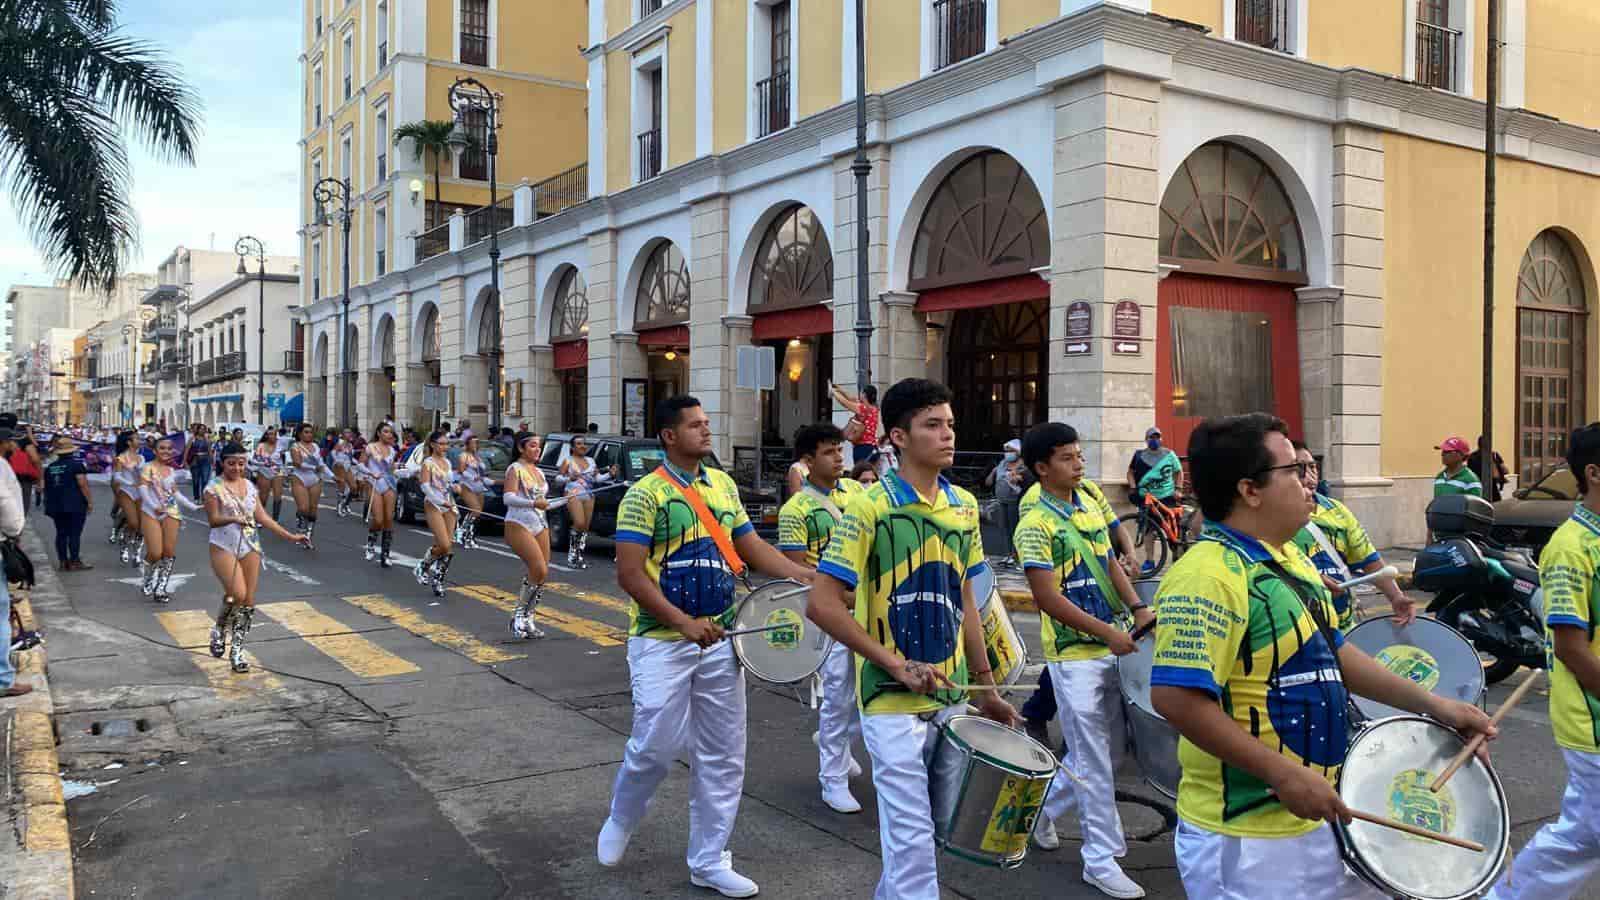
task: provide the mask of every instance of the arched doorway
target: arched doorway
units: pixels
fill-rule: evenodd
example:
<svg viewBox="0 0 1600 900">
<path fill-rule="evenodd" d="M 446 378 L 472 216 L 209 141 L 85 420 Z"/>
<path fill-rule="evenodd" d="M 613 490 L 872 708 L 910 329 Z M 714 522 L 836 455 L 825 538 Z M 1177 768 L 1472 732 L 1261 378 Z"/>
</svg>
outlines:
<svg viewBox="0 0 1600 900">
<path fill-rule="evenodd" d="M 560 427 L 575 431 L 584 429 L 588 421 L 587 380 L 589 313 L 585 279 L 575 266 L 568 266 L 560 273 L 552 307 L 550 328 L 551 342 L 554 352 L 554 365 L 560 388 Z"/>
<path fill-rule="evenodd" d="M 1047 417 L 1049 285 L 1034 272 L 1051 264 L 1048 217 L 1034 181 L 1014 158 L 998 150 L 986 150 L 968 157 L 948 173 L 932 194 L 917 229 L 907 287 L 919 294 L 915 308 L 947 332 L 947 381 L 954 392 L 958 449 L 993 450 Z"/>
<path fill-rule="evenodd" d="M 827 390 L 832 378 L 833 338 L 832 309 L 827 305 L 833 298 L 832 251 L 820 220 L 809 207 L 794 203 L 780 210 L 761 237 L 752 268 L 748 312 L 753 318 L 752 341 L 774 349 L 775 390 L 764 392 L 759 441 L 764 446 L 787 445 L 799 426 L 829 419 L 832 403 Z"/>
<path fill-rule="evenodd" d="M 378 326 L 378 338 L 375 356 L 376 363 L 372 368 L 372 383 L 368 401 L 375 418 L 386 416 L 392 418 L 396 417 L 395 400 L 395 385 L 396 371 L 394 337 L 394 321 L 392 316 L 385 315 Z"/>
<path fill-rule="evenodd" d="M 479 317 L 475 351 L 482 362 L 484 377 L 482 391 L 475 404 L 469 398 L 469 413 L 481 406 L 489 424 L 497 422 L 498 411 L 504 408 L 503 401 L 505 386 L 504 359 L 501 343 L 502 339 L 501 308 L 498 295 L 491 291 L 485 295 Z"/>
<path fill-rule="evenodd" d="M 662 240 L 651 247 L 643 269 L 636 294 L 634 326 L 640 347 L 647 352 L 647 372 L 644 435 L 654 435 L 658 429 L 653 409 L 658 401 L 682 392 L 688 383 L 689 321 L 691 297 L 691 281 L 686 259 L 672 241 Z M 632 430 L 624 410 L 624 430 Z"/>
<path fill-rule="evenodd" d="M 1200 146 L 1179 168 L 1164 193 L 1160 209 L 1159 251 L 1162 262 L 1180 270 L 1162 281 L 1158 293 L 1156 380 L 1156 423 L 1163 431 L 1167 444 L 1183 454 L 1194 426 L 1206 417 L 1268 411 L 1284 419 L 1298 438 L 1302 431 L 1295 287 L 1306 284 L 1303 243 L 1297 218 L 1284 187 L 1264 162 L 1244 148 L 1221 141 Z"/>
<path fill-rule="evenodd" d="M 1568 439 L 1574 423 L 1583 421 L 1585 400 L 1587 301 L 1582 270 L 1571 246 L 1556 230 L 1548 229 L 1534 237 L 1519 266 L 1517 293 L 1517 430 L 1517 468 L 1521 485 L 1530 485 L 1555 468 L 1564 467 Z"/>
<path fill-rule="evenodd" d="M 310 368 L 310 387 L 308 391 L 308 419 L 320 426 L 327 426 L 331 421 L 328 415 L 328 384 L 327 380 L 329 356 L 327 335 L 323 333 L 316 338 Z"/>
<path fill-rule="evenodd" d="M 417 339 L 418 358 L 425 372 L 423 379 L 423 389 L 418 391 L 418 405 L 426 400 L 426 387 L 441 385 L 442 365 L 441 361 L 442 335 L 439 325 L 438 306 L 429 303 L 423 313 Z M 434 428 L 439 419 L 439 411 L 419 409 L 423 416 L 416 420 L 420 427 Z"/>
</svg>

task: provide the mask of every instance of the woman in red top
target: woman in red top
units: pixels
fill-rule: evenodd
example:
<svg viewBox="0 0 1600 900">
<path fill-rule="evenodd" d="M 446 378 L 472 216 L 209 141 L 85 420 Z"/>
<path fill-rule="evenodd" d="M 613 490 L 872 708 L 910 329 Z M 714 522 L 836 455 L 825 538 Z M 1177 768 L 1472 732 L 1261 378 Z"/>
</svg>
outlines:
<svg viewBox="0 0 1600 900">
<path fill-rule="evenodd" d="M 832 385 L 832 391 L 836 400 L 853 414 L 862 424 L 862 435 L 852 439 L 853 449 L 853 462 L 861 462 L 869 459 L 877 448 L 880 425 L 880 416 L 877 404 L 878 395 L 875 385 L 866 385 L 860 398 L 853 397 L 837 385 Z M 852 429 L 846 428 L 847 433 Z"/>
</svg>

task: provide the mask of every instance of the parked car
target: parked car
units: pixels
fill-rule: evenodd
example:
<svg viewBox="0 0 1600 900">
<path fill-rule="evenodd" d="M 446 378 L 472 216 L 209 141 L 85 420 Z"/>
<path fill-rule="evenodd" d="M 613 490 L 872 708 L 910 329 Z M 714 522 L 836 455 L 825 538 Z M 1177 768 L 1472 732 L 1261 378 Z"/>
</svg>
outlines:
<svg viewBox="0 0 1600 900">
<path fill-rule="evenodd" d="M 1555 530 L 1570 517 L 1579 498 L 1575 476 L 1565 466 L 1552 471 L 1531 486 L 1518 489 L 1512 497 L 1494 504 L 1494 521 L 1490 537 L 1503 546 L 1529 548 L 1535 561 Z"/>
<path fill-rule="evenodd" d="M 479 457 L 484 466 L 484 476 L 489 485 L 484 497 L 484 512 L 503 518 L 507 514 L 501 490 L 505 473 L 511 461 L 510 452 L 499 444 L 479 440 Z M 423 516 L 424 498 L 416 475 L 399 477 L 396 504 L 396 517 L 404 523 L 413 523 Z M 425 445 L 420 443 L 403 453 L 396 471 L 420 466 Z M 447 449 L 447 456 L 454 469 L 463 449 L 461 442 L 452 442 Z M 491 531 L 500 527 L 500 520 L 486 517 L 479 524 L 480 531 Z"/>
<path fill-rule="evenodd" d="M 539 466 L 549 482 L 551 499 L 564 495 L 567 480 L 559 474 L 559 465 L 570 456 L 572 438 L 582 436 L 587 443 L 589 453 L 600 471 L 611 471 L 614 478 L 623 483 L 630 484 L 654 470 L 664 459 L 664 451 L 657 439 L 617 435 L 559 433 L 547 434 Z M 758 533 L 770 540 L 776 540 L 778 510 L 780 506 L 776 490 L 758 491 L 740 484 L 740 498 Z M 611 539 L 615 532 L 617 512 L 625 487 L 596 492 L 594 514 L 590 529 L 591 534 Z M 553 549 L 565 550 L 568 537 L 568 519 L 565 508 L 550 511 L 549 520 Z M 723 465 L 713 456 L 706 459 L 708 465 L 721 469 Z"/>
</svg>

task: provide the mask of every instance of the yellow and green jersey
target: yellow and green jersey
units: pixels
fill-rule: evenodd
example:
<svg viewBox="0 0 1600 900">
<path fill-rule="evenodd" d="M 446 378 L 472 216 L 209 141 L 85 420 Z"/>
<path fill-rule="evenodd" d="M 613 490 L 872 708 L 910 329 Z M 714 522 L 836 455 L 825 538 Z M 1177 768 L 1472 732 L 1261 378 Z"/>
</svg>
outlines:
<svg viewBox="0 0 1600 900">
<path fill-rule="evenodd" d="M 969 682 L 962 631 L 964 584 L 986 568 L 979 528 L 979 509 L 972 495 L 940 478 L 933 497 L 924 498 L 895 472 L 891 471 L 852 500 L 834 531 L 817 570 L 856 590 L 855 619 L 873 638 L 903 658 L 928 664 L 956 683 Z M 862 656 L 855 657 L 858 705 L 865 714 L 934 712 L 967 699 L 964 690 L 941 690 L 930 696 L 910 693 L 885 671 Z"/>
<path fill-rule="evenodd" d="M 1477 474 L 1469 467 L 1464 467 L 1452 476 L 1447 470 L 1441 470 L 1434 479 L 1433 496 L 1468 495 L 1483 497 L 1481 482 Z"/>
<path fill-rule="evenodd" d="M 736 539 L 754 530 L 739 497 L 738 488 L 729 474 L 703 465 L 698 474 L 689 475 L 664 464 L 665 474 L 659 471 L 648 474 L 630 487 L 619 506 L 615 539 L 618 543 L 635 543 L 647 548 L 645 569 L 669 603 L 693 617 L 717 617 L 725 626 L 731 624 L 735 609 L 735 579 L 731 569 L 680 490 L 680 485 L 696 491 L 717 521 Z M 676 630 L 658 622 L 635 601 L 629 601 L 630 635 L 681 641 L 682 637 Z"/>
<path fill-rule="evenodd" d="M 1019 501 L 1019 521 L 1037 506 L 1042 493 L 1041 483 L 1036 482 L 1025 491 Z"/>
<path fill-rule="evenodd" d="M 790 497 L 780 509 L 778 523 L 778 549 L 783 552 L 800 551 L 805 552 L 805 564 L 816 568 L 836 523 L 832 515 L 813 494 L 805 489 Z M 841 478 L 827 496 L 841 513 L 853 498 L 865 491 L 865 487 L 854 479 Z"/>
<path fill-rule="evenodd" d="M 1295 546 L 1310 559 L 1321 573 L 1336 581 L 1345 581 L 1347 568 L 1351 573 L 1382 559 L 1363 527 L 1346 506 L 1336 500 L 1317 493 L 1310 521 L 1316 525 L 1339 558 L 1335 560 L 1326 552 L 1307 528 L 1302 528 L 1293 539 Z M 1349 631 L 1355 624 L 1351 593 L 1347 591 L 1332 598 L 1338 613 L 1338 625 L 1341 631 Z"/>
<path fill-rule="evenodd" d="M 1600 655 L 1600 643 L 1596 634 L 1596 624 L 1600 622 L 1600 517 L 1579 504 L 1569 520 L 1557 529 L 1539 557 L 1539 572 L 1544 601 L 1547 662 L 1550 673 L 1550 715 L 1557 743 L 1564 748 L 1591 753 L 1600 752 L 1600 698 L 1585 690 L 1574 675 L 1553 653 L 1553 627 L 1581 627 L 1589 640 L 1590 651 Z"/>
<path fill-rule="evenodd" d="M 1334 611 L 1314 565 L 1291 543 L 1278 550 L 1218 523 L 1208 522 L 1201 538 L 1163 577 L 1155 604 L 1159 624 L 1151 684 L 1194 689 L 1209 694 L 1238 725 L 1269 748 L 1334 782 L 1347 753 L 1346 693 L 1335 656 L 1344 639 L 1337 630 L 1330 630 L 1333 647 L 1319 630 L 1302 596 L 1321 605 L 1326 621 L 1332 623 Z M 1231 766 L 1185 739 L 1180 739 L 1179 758 L 1183 770 L 1178 803 L 1179 816 L 1198 827 L 1228 836 L 1258 838 L 1294 837 L 1314 830 L 1321 823 L 1299 818 L 1281 806 L 1264 780 Z M 1288 574 L 1291 584 L 1271 570 L 1274 563 Z"/>
<path fill-rule="evenodd" d="M 1115 516 L 1097 485 L 1085 479 L 1067 502 L 1049 493 L 1042 493 L 1036 505 L 1021 519 L 1013 538 L 1023 569 L 1046 569 L 1052 571 L 1052 579 L 1069 602 L 1103 622 L 1111 622 L 1119 603 L 1108 597 L 1067 535 L 1068 523 L 1075 527 L 1084 544 L 1100 558 L 1103 570 L 1114 564 L 1110 533 Z M 1076 631 L 1046 614 L 1040 614 L 1041 636 L 1047 662 L 1096 659 L 1110 652 L 1101 638 Z M 1109 583 L 1104 590 L 1115 590 Z"/>
</svg>

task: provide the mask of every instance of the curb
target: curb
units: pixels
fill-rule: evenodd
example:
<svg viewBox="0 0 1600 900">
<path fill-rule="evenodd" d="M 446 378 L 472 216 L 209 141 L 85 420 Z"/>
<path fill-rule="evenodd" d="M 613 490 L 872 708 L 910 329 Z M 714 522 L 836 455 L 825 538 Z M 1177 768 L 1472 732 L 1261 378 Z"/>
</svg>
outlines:
<svg viewBox="0 0 1600 900">
<path fill-rule="evenodd" d="M 1037 613 L 1038 609 L 1033 599 L 1031 592 L 1001 589 L 999 593 L 1008 611 L 1013 612 L 1020 612 Z"/>
</svg>

